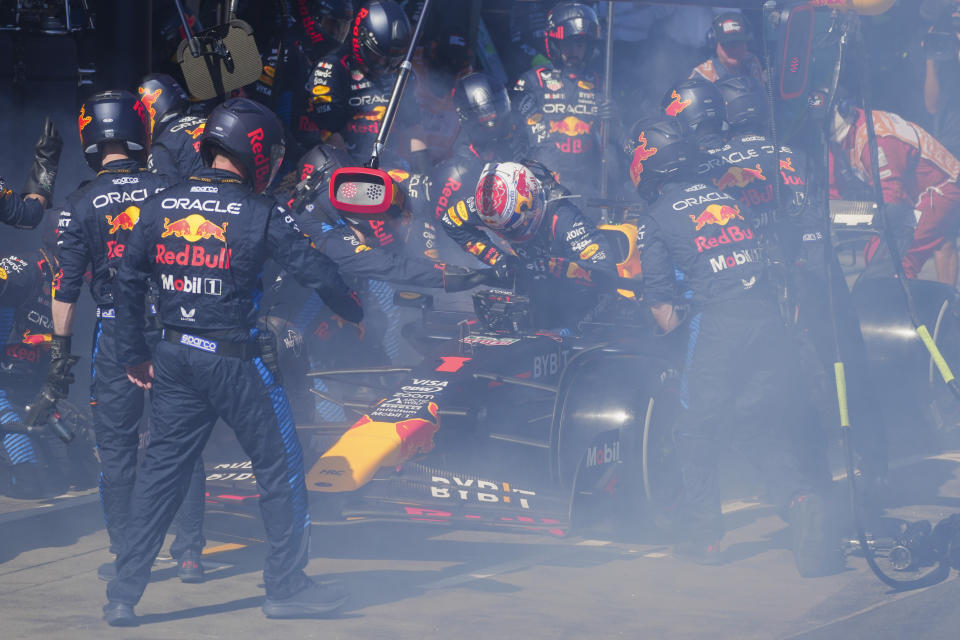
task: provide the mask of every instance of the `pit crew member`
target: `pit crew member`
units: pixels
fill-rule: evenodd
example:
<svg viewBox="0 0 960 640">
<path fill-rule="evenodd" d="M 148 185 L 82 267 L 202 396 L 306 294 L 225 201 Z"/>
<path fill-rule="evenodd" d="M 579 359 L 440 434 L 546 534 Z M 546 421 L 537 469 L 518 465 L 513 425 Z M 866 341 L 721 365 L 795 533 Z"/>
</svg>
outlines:
<svg viewBox="0 0 960 640">
<path fill-rule="evenodd" d="M 101 461 L 100 494 L 112 551 L 119 554 L 127 544 L 130 526 L 130 499 L 137 467 L 138 427 L 144 404 L 143 392 L 128 383 L 118 354 L 122 346 L 116 328 L 117 285 L 115 277 L 133 228 L 140 222 L 138 204 L 164 188 L 169 182 L 145 169 L 149 135 L 149 115 L 143 103 L 126 90 L 97 93 L 81 106 L 78 122 L 81 147 L 88 163 L 99 174 L 69 197 L 58 224 L 60 269 L 55 278 L 52 305 L 53 333 L 50 345 L 50 368 L 42 394 L 51 400 L 64 399 L 73 380 L 72 367 L 79 358 L 70 354 L 75 310 L 87 268 L 92 272 L 90 290 L 98 311 L 91 358 L 91 403 L 96 439 Z M 180 566 L 181 577 L 187 581 L 202 581 L 202 567 L 198 561 L 202 548 L 203 485 L 195 485 L 186 508 L 192 515 L 184 518 L 174 547 Z M 107 580 L 114 572 L 113 562 L 101 566 L 97 575 Z M 140 307 L 140 322 L 145 322 L 145 306 Z M 202 469 L 194 470 L 202 483 Z"/>
<path fill-rule="evenodd" d="M 172 180 L 185 179 L 203 167 L 199 153 L 199 138 L 204 129 L 205 118 L 195 113 L 188 113 L 190 105 L 188 97 L 183 89 L 171 76 L 164 74 L 151 74 L 143 78 L 138 87 L 139 96 L 149 115 L 151 143 L 148 158 L 148 169 Z"/>
<path fill-rule="evenodd" d="M 0 177 L 0 222 L 22 229 L 31 229 L 39 225 L 43 217 L 44 209 L 52 203 L 53 194 L 63 142 L 52 120 L 48 116 L 44 122 L 43 132 L 35 145 L 34 161 L 23 189 L 23 197 L 16 196 L 13 191 L 5 187 L 4 181 Z"/>
<path fill-rule="evenodd" d="M 260 274 L 267 259 L 271 257 L 306 286 L 315 288 L 327 304 L 346 321 L 360 323 L 362 309 L 338 275 L 336 265 L 312 247 L 284 208 L 263 193 L 279 169 L 284 151 L 282 126 L 276 116 L 260 103 L 236 97 L 213 109 L 200 144 L 206 168 L 197 175 L 140 205 L 142 220 L 131 235 L 119 274 L 118 325 L 124 347 L 120 356 L 131 382 L 154 391 L 151 416 L 152 433 L 132 496 L 130 543 L 122 549 L 117 562 L 118 576 L 108 584 L 104 618 L 113 626 L 137 624 L 133 609 L 143 593 L 166 530 L 187 490 L 190 473 L 219 416 L 232 427 L 256 473 L 268 544 L 264 576 L 267 596 L 262 607 L 266 616 L 283 617 L 328 613 L 341 606 L 348 596 L 340 587 L 315 585 L 302 571 L 308 559 L 309 521 L 302 451 L 284 390 L 260 356 L 256 325 L 261 292 Z M 148 278 L 159 286 L 158 308 L 164 324 L 163 336 L 151 358 L 139 322 Z"/>
<path fill-rule="evenodd" d="M 588 6 L 577 3 L 560 3 L 547 13 L 546 52 L 553 66 L 541 67 L 525 72 L 516 82 L 511 91 L 511 101 L 520 118 L 530 147 L 530 157 L 550 167 L 560 182 L 578 194 L 598 195 L 597 173 L 602 157 L 600 126 L 602 121 L 613 122 L 615 115 L 614 102 L 603 100 L 600 76 L 591 68 L 600 40 L 599 20 L 595 11 Z"/>
<path fill-rule="evenodd" d="M 717 474 L 717 455 L 722 425 L 735 430 L 728 438 L 763 472 L 769 494 L 793 525 L 795 563 L 804 577 L 826 571 L 829 556 L 824 527 L 825 503 L 803 476 L 789 444 L 788 423 L 798 415 L 799 402 L 790 380 L 791 366 L 797 362 L 764 274 L 757 238 L 741 205 L 731 196 L 696 180 L 697 152 L 695 144 L 682 137 L 672 120 L 636 122 L 624 147 L 631 160 L 630 177 L 639 194 L 651 204 L 638 221 L 644 279 L 644 301 L 663 331 L 670 332 L 682 325 L 680 305 L 689 305 L 689 339 L 681 386 L 683 411 L 674 425 L 674 437 L 681 466 L 684 494 L 674 554 L 710 565 L 723 561 L 719 545 L 724 532 Z M 682 285 L 675 274 L 683 274 Z"/>
<path fill-rule="evenodd" d="M 960 162 L 938 141 L 920 126 L 892 113 L 874 110 L 873 114 L 879 150 L 879 170 L 884 201 L 887 205 L 887 214 L 896 226 L 903 230 L 905 250 L 902 255 L 903 267 L 907 278 L 916 278 L 927 260 L 933 256 L 937 280 L 954 287 L 957 283 L 958 254 L 956 244 L 960 215 L 960 187 L 957 182 L 960 171 Z M 837 176 L 840 172 L 850 173 L 862 183 L 873 184 L 865 114 L 852 100 L 841 98 L 836 101 L 832 115 L 830 155 L 831 197 L 842 197 L 844 193 Z M 880 240 L 876 239 L 867 247 L 866 256 L 870 260 L 877 251 Z"/>
<path fill-rule="evenodd" d="M 689 77 L 691 79 L 700 78 L 709 82 L 715 82 L 736 75 L 747 75 L 759 80 L 763 80 L 763 68 L 758 58 L 748 50 L 748 43 L 751 36 L 748 24 L 742 14 L 730 12 L 717 15 L 707 36 L 708 46 L 714 53 L 711 57 L 694 68 Z"/>
<path fill-rule="evenodd" d="M 351 37 L 343 47 L 320 59 L 307 80 L 308 112 L 314 137 L 303 136 L 304 144 L 312 145 L 321 142 L 335 143 L 336 139 L 328 140 L 332 134 L 338 134 L 349 152 L 362 155 L 370 152 L 379 133 L 394 84 L 394 74 L 403 60 L 412 35 L 409 19 L 403 9 L 394 0 L 369 0 L 360 7 L 354 18 Z"/>
</svg>

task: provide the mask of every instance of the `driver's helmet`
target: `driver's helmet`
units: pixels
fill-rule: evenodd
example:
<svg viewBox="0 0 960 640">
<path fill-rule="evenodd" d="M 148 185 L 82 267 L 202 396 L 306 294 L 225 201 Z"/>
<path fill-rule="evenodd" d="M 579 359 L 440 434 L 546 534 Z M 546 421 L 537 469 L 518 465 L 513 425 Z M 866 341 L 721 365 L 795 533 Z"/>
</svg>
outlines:
<svg viewBox="0 0 960 640">
<path fill-rule="evenodd" d="M 537 232 L 544 218 L 546 206 L 546 198 L 540 182 L 529 168 L 517 162 L 505 162 L 496 164 L 490 163 L 484 169 L 478 182 L 475 193 L 475 201 L 479 217 L 484 224 L 509 241 L 520 242 L 527 240 Z"/>
</svg>

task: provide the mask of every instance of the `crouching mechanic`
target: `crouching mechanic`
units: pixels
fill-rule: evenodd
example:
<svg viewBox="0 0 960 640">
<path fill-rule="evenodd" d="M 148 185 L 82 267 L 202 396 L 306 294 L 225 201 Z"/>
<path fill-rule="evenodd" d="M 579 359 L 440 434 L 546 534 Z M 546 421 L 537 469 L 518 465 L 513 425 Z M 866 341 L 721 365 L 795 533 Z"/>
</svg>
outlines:
<svg viewBox="0 0 960 640">
<path fill-rule="evenodd" d="M 790 376 L 798 361 L 780 318 L 772 289 L 767 285 L 757 239 L 747 221 L 751 219 L 733 197 L 696 181 L 698 159 L 694 144 L 682 136 L 671 120 L 635 123 L 624 149 L 630 154 L 632 183 L 651 204 L 639 221 L 645 301 L 660 327 L 667 333 L 682 324 L 678 302 L 690 300 L 689 340 L 681 387 L 683 411 L 673 428 L 682 473 L 684 497 L 679 524 L 683 537 L 674 547 L 674 554 L 708 565 L 722 562 L 719 545 L 724 532 L 717 472 L 717 451 L 720 438 L 719 423 L 735 430 L 727 436 L 763 473 L 769 495 L 793 525 L 794 555 L 799 572 L 806 577 L 827 571 L 830 557 L 824 525 L 825 509 L 823 498 L 812 492 L 789 445 L 788 425 L 800 412 Z M 677 271 L 685 276 L 680 284 Z"/>
<path fill-rule="evenodd" d="M 48 116 L 44 122 L 44 129 L 35 146 L 34 162 L 23 190 L 24 198 L 16 197 L 11 190 L 5 187 L 4 180 L 0 177 L 0 222 L 22 229 L 31 229 L 37 227 L 42 220 L 44 209 L 52 203 L 54 189 L 63 142 L 52 120 Z"/>
<path fill-rule="evenodd" d="M 266 107 L 245 98 L 230 99 L 212 111 L 200 145 L 206 167 L 199 174 L 140 205 L 140 222 L 131 235 L 119 273 L 118 326 L 128 378 L 138 386 L 153 389 L 151 433 L 132 498 L 130 540 L 117 559 L 118 576 L 108 584 L 104 617 L 113 627 L 137 624 L 133 608 L 143 594 L 163 536 L 187 490 L 190 473 L 218 417 L 230 425 L 253 466 L 257 478 L 268 549 L 264 573 L 266 596 L 262 611 L 271 618 L 330 613 L 348 599 L 341 587 L 316 585 L 302 572 L 308 560 L 309 520 L 302 451 L 285 392 L 260 357 L 256 327 L 261 289 L 260 274 L 267 259 L 272 258 L 307 287 L 315 288 L 333 311 L 349 322 L 360 323 L 363 311 L 339 276 L 336 264 L 314 249 L 283 208 L 263 194 L 281 164 L 284 150 L 281 122 Z M 160 285 L 158 303 L 164 334 L 151 359 L 139 322 L 148 279 Z"/>
<path fill-rule="evenodd" d="M 567 198 L 569 192 L 557 182 L 546 168 L 536 163 L 501 162 L 488 164 L 481 174 L 473 197 L 460 202 L 444 214 L 442 221 L 444 229 L 466 251 L 494 268 L 501 287 L 517 287 L 534 298 L 535 326 L 545 328 L 570 328 L 597 307 L 598 297 L 587 293 L 592 288 L 597 294 L 613 284 L 617 273 L 615 260 L 606 240 Z M 567 285 L 578 286 L 578 295 L 571 296 Z"/>
<path fill-rule="evenodd" d="M 98 310 L 91 359 L 91 402 L 97 446 L 101 460 L 100 494 L 112 552 L 117 553 L 124 547 L 129 519 L 129 503 L 137 468 L 138 424 L 143 413 L 144 393 L 129 384 L 118 355 L 121 344 L 116 333 L 116 273 L 130 233 L 138 222 L 137 204 L 164 188 L 169 182 L 145 169 L 148 140 L 148 116 L 144 105 L 128 91 L 107 91 L 94 95 L 81 106 L 78 122 L 80 141 L 87 163 L 99 174 L 70 196 L 58 222 L 60 271 L 56 275 L 51 306 L 54 333 L 50 346 L 50 370 L 42 394 L 50 402 L 66 397 L 74 375 L 69 371 L 78 359 L 70 353 L 75 309 L 89 264 L 91 272 L 90 291 Z M 202 526 L 204 499 L 202 468 L 195 469 L 195 483 L 171 551 L 181 564 L 181 578 L 192 583 L 203 579 L 199 560 L 203 545 Z M 106 581 L 115 575 L 113 561 L 100 566 L 97 574 Z M 145 323 L 146 307 L 142 304 L 139 311 L 141 326 Z"/>
</svg>

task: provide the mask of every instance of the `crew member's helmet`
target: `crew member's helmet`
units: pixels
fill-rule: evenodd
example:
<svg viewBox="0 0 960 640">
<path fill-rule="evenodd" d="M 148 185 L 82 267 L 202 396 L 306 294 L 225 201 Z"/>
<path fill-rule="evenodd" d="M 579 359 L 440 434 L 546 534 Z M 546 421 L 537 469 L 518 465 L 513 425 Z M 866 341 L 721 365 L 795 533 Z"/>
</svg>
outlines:
<svg viewBox="0 0 960 640">
<path fill-rule="evenodd" d="M 488 227 L 511 242 L 522 242 L 535 235 L 543 220 L 546 208 L 546 198 L 540 182 L 529 168 L 517 162 L 504 162 L 497 164 L 490 163 L 484 169 L 476 187 L 475 196 L 476 207 L 481 221 Z"/>
<path fill-rule="evenodd" d="M 749 128 L 756 131 L 762 130 L 766 125 L 768 110 L 768 97 L 765 89 L 760 81 L 750 76 L 741 75 L 730 77 L 715 84 L 723 99 L 725 119 L 730 128 Z"/>
<path fill-rule="evenodd" d="M 665 116 L 676 121 L 680 131 L 684 136 L 693 135 L 700 136 L 719 133 L 724 126 L 723 99 L 718 89 L 713 83 L 700 79 L 691 79 L 675 84 L 665 95 L 661 104 Z"/>
<path fill-rule="evenodd" d="M 312 176 L 316 171 L 323 171 L 329 176 L 334 171 L 345 166 L 351 166 L 355 163 L 346 151 L 321 143 L 308 150 L 300 159 L 297 164 L 297 174 L 300 181 Z"/>
<path fill-rule="evenodd" d="M 453 100 L 461 126 L 466 132 L 471 142 L 475 141 L 498 140 L 509 135 L 512 130 L 512 116 L 509 96 L 504 85 L 492 76 L 482 72 L 473 72 L 457 80 L 453 92 Z"/>
<path fill-rule="evenodd" d="M 695 145 L 690 138 L 683 136 L 674 120 L 665 119 L 643 120 L 637 122 L 632 126 L 623 146 L 629 162 L 629 173 L 632 184 L 644 196 L 650 188 L 659 186 L 666 178 L 677 176 L 690 170 L 698 157 Z"/>
<path fill-rule="evenodd" d="M 545 34 L 545 47 L 547 55 L 555 65 L 576 70 L 584 68 L 593 58 L 600 40 L 599 18 L 593 8 L 583 4 L 566 2 L 557 5 L 548 12 Z"/>
<path fill-rule="evenodd" d="M 140 100 L 146 108 L 149 117 L 151 140 L 162 130 L 162 126 L 184 112 L 189 104 L 189 99 L 183 88 L 178 84 L 174 78 L 166 74 L 158 73 L 145 76 L 138 85 L 138 92 Z"/>
<path fill-rule="evenodd" d="M 352 0 L 295 0 L 293 10 L 305 44 L 313 50 L 315 55 L 324 55 L 343 43 L 350 31 L 350 27 L 354 14 L 354 4 Z"/>
<path fill-rule="evenodd" d="M 129 154 L 145 163 L 149 142 L 149 118 L 146 107 L 130 92 L 123 90 L 109 90 L 94 95 L 82 104 L 78 119 L 78 124 L 81 146 L 88 164 L 95 170 L 101 169 L 101 153 L 103 144 L 111 142 L 122 143 Z"/>
<path fill-rule="evenodd" d="M 282 126 L 276 115 L 266 107 L 255 101 L 244 98 L 232 98 L 214 109 L 207 120 L 201 139 L 200 152 L 205 165 L 210 166 L 216 153 L 223 152 L 241 165 L 245 171 L 247 179 L 256 193 L 262 193 L 273 180 L 282 162 L 285 149 Z"/>
<path fill-rule="evenodd" d="M 352 34 L 352 51 L 353 59 L 365 73 L 376 74 L 395 71 L 403 60 L 412 36 L 411 26 L 405 11 L 394 0 L 368 0 L 359 10 L 354 18 Z"/>
</svg>

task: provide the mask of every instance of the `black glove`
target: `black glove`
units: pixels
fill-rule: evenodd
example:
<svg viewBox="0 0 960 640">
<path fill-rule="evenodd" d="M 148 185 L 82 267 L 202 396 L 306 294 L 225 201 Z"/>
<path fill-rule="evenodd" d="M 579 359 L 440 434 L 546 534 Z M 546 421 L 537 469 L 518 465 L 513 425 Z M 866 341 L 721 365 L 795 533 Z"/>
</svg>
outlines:
<svg viewBox="0 0 960 640">
<path fill-rule="evenodd" d="M 345 320 L 358 325 L 362 320 L 364 315 L 361 303 L 357 293 L 345 287 L 341 289 L 328 288 L 316 291 L 326 305 L 336 314 Z"/>
<path fill-rule="evenodd" d="M 69 386 L 76 380 L 71 370 L 80 357 L 71 355 L 71 337 L 53 334 L 50 346 L 50 364 L 46 381 L 40 393 L 29 406 L 24 423 L 29 427 L 45 421 L 53 411 L 56 401 L 67 397 L 69 392 Z"/>
<path fill-rule="evenodd" d="M 48 204 L 52 202 L 54 189 L 63 142 L 57 129 L 51 118 L 47 117 L 44 122 L 43 132 L 36 143 L 34 162 L 23 189 L 23 193 L 31 193 L 40 195 L 47 199 Z"/>
<path fill-rule="evenodd" d="M 74 382 L 75 378 L 71 371 L 72 367 L 79 361 L 79 357 L 71 355 L 71 336 L 62 336 L 54 334 L 50 344 L 50 365 L 44 390 L 54 399 L 66 398 L 69 392 L 69 385 Z"/>
<path fill-rule="evenodd" d="M 617 115 L 617 110 L 614 102 L 611 98 L 601 97 L 597 101 L 597 115 L 601 120 L 610 121 L 616 119 Z"/>
</svg>

